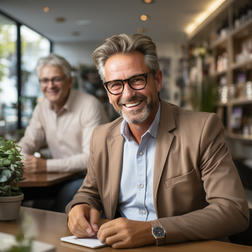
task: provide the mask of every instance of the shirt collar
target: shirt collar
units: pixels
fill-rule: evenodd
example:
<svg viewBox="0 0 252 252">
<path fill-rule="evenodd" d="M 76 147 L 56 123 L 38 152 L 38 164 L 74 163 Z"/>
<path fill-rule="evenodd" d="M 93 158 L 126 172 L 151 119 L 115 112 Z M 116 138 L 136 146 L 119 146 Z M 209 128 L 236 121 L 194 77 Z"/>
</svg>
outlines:
<svg viewBox="0 0 252 252">
<path fill-rule="evenodd" d="M 149 128 L 144 134 L 142 137 L 148 133 L 153 137 L 156 138 L 157 136 L 159 123 L 160 121 L 160 116 L 161 104 L 159 101 L 159 107 L 155 117 L 152 123 Z M 121 130 L 120 128 L 121 134 L 126 140 L 130 141 L 134 140 L 134 139 L 130 132 L 128 124 L 124 119 L 121 124 Z"/>
<path fill-rule="evenodd" d="M 53 107 L 51 102 L 50 101 L 46 99 L 47 103 L 48 103 L 48 107 L 53 111 L 58 114 L 59 114 L 63 111 L 65 110 L 69 110 L 71 109 L 71 105 L 74 99 L 74 96 L 73 91 L 74 90 L 70 89 L 68 97 L 66 102 L 63 107 L 62 107 L 60 111 L 55 111 Z"/>
</svg>

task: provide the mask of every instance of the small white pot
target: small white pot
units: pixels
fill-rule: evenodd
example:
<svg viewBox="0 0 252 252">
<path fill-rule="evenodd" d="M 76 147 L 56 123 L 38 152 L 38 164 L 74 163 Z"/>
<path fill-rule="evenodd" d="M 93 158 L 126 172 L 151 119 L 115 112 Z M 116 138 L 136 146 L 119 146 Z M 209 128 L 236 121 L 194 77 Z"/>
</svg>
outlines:
<svg viewBox="0 0 252 252">
<path fill-rule="evenodd" d="M 21 204 L 22 199 L 23 201 L 24 195 L 22 192 L 20 195 L 16 196 L 8 196 L 4 197 L 0 196 L 0 220 L 5 221 L 16 220 L 18 217 Z"/>
</svg>

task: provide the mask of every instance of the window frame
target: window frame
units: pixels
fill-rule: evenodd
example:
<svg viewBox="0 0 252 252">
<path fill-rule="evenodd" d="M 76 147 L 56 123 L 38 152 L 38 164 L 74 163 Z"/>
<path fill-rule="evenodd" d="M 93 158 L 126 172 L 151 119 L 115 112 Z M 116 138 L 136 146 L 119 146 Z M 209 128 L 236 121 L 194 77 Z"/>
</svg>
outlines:
<svg viewBox="0 0 252 252">
<path fill-rule="evenodd" d="M 21 77 L 22 79 L 21 72 L 21 58 L 22 54 L 21 49 L 21 26 L 23 25 L 27 27 L 45 38 L 49 41 L 50 45 L 50 53 L 53 52 L 53 44 L 52 40 L 45 36 L 39 32 L 35 30 L 28 25 L 20 22 L 8 14 L 7 14 L 1 10 L 0 9 L 0 14 L 11 20 L 16 24 L 17 30 L 17 38 L 16 45 L 17 61 L 16 65 L 17 81 L 17 95 L 18 99 L 17 104 L 18 102 L 17 111 L 17 118 L 18 116 L 17 125 L 17 129 L 22 129 L 21 116 L 22 112 L 21 105 Z"/>
</svg>

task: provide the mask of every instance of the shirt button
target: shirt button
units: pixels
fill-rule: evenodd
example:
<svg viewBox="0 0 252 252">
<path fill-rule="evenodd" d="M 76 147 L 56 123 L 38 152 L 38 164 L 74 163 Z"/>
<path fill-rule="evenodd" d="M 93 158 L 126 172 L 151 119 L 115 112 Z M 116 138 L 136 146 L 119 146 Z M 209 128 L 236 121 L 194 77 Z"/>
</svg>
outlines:
<svg viewBox="0 0 252 252">
<path fill-rule="evenodd" d="M 143 215 L 146 214 L 146 211 L 143 210 L 142 213 Z"/>
<path fill-rule="evenodd" d="M 142 184 L 140 184 L 140 188 L 143 188 L 145 186 Z"/>
<path fill-rule="evenodd" d="M 140 152 L 139 155 L 142 156 L 143 154 L 143 152 Z"/>
</svg>

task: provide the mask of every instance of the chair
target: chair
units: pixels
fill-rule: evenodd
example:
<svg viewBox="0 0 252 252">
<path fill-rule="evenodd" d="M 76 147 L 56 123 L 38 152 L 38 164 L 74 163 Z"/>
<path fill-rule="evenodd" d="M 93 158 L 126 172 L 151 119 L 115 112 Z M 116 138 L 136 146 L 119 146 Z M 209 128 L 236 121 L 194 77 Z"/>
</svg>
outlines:
<svg viewBox="0 0 252 252">
<path fill-rule="evenodd" d="M 249 226 L 244 232 L 236 234 L 233 235 L 228 237 L 231 243 L 234 243 L 242 245 L 252 246 L 252 209 L 249 209 L 250 213 L 250 222 Z"/>
</svg>

